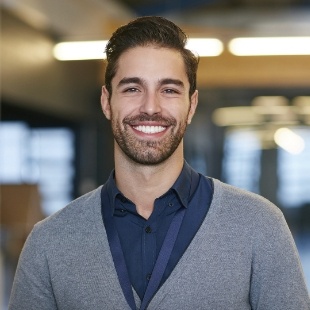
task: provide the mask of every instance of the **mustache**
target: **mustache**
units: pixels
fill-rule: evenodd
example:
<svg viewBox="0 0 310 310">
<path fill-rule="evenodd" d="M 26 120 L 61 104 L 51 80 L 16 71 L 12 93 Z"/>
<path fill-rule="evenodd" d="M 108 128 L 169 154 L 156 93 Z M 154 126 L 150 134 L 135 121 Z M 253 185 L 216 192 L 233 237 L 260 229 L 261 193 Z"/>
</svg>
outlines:
<svg viewBox="0 0 310 310">
<path fill-rule="evenodd" d="M 138 125 L 142 122 L 155 122 L 163 126 L 175 126 L 177 123 L 176 119 L 171 117 L 164 117 L 160 115 L 156 114 L 154 115 L 140 114 L 135 116 L 129 117 L 125 117 L 122 123 L 133 126 Z"/>
</svg>

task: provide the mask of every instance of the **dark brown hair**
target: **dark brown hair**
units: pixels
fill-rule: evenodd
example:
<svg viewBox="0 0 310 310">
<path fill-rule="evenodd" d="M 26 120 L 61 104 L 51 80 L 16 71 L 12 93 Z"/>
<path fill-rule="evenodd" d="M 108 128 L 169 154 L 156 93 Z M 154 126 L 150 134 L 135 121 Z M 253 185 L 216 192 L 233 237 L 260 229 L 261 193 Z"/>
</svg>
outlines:
<svg viewBox="0 0 310 310">
<path fill-rule="evenodd" d="M 189 95 L 191 96 L 196 89 L 196 77 L 199 59 L 189 50 L 185 48 L 187 41 L 187 36 L 179 27 L 172 22 L 162 17 L 149 16 L 147 17 L 140 17 L 117 29 L 113 34 L 106 47 L 107 65 L 105 75 L 105 85 L 111 97 L 112 93 L 112 89 L 111 82 L 117 71 L 118 59 L 126 50 L 139 46 L 145 46 L 152 45 L 160 47 L 169 48 L 179 51 L 183 58 L 185 65 L 188 78 L 190 85 Z"/>
</svg>

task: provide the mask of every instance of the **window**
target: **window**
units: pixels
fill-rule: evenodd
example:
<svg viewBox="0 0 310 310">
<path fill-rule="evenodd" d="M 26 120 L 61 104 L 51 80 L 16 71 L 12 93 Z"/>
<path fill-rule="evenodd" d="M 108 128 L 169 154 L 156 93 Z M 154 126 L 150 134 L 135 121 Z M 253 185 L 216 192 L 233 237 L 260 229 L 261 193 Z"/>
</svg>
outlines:
<svg viewBox="0 0 310 310">
<path fill-rule="evenodd" d="M 257 193 L 259 192 L 260 166 L 261 147 L 259 138 L 254 131 L 243 129 L 239 129 L 237 130 L 233 130 L 226 133 L 224 144 L 223 173 L 223 177 L 224 181 L 232 185 Z"/>
<path fill-rule="evenodd" d="M 280 148 L 278 150 L 278 176 L 279 182 L 278 199 L 282 206 L 287 207 L 298 207 L 310 202 L 310 189 L 309 191 L 310 177 L 310 131 L 309 127 L 300 127 L 294 129 L 294 132 L 303 138 L 305 143 L 305 148 L 300 154 L 291 154 Z"/>
<path fill-rule="evenodd" d="M 70 128 L 39 128 L 33 129 L 28 127 L 26 123 L 22 122 L 2 122 L 0 125 L 0 182 L 8 184 L 37 183 L 42 199 L 42 208 L 45 215 L 49 215 L 65 206 L 73 197 L 74 163 L 74 134 Z"/>
</svg>

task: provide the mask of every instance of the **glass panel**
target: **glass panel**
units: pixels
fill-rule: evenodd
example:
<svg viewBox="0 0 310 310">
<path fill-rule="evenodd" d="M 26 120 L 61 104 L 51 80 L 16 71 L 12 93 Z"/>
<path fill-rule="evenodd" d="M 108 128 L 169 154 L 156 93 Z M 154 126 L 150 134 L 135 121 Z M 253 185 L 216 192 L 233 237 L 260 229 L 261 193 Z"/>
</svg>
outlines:
<svg viewBox="0 0 310 310">
<path fill-rule="evenodd" d="M 32 129 L 22 122 L 2 122 L 0 125 L 0 182 L 8 184 L 37 183 L 42 197 L 42 206 L 44 214 L 49 215 L 60 209 L 72 200 L 73 185 L 74 173 L 74 135 L 71 129 L 65 128 L 54 128 Z"/>
<path fill-rule="evenodd" d="M 243 129 L 238 130 L 233 130 L 226 133 L 224 145 L 223 170 L 223 177 L 224 181 L 232 185 L 254 192 L 259 193 L 260 163 L 261 147 L 259 138 L 255 132 Z"/>
<path fill-rule="evenodd" d="M 27 182 L 28 180 L 23 180 L 23 174 L 25 166 L 25 163 L 29 149 L 29 131 L 27 127 L 24 123 L 20 122 L 0 122 L 0 182 L 3 183 L 11 184 Z"/>
<path fill-rule="evenodd" d="M 292 154 L 280 148 L 278 151 L 278 176 L 279 180 L 278 199 L 282 206 L 289 208 L 299 207 L 307 203 L 310 204 L 310 186 L 309 188 L 310 180 L 310 131 L 309 127 L 301 127 L 293 129 L 295 133 L 302 137 L 305 143 L 305 148 L 300 154 Z"/>
</svg>

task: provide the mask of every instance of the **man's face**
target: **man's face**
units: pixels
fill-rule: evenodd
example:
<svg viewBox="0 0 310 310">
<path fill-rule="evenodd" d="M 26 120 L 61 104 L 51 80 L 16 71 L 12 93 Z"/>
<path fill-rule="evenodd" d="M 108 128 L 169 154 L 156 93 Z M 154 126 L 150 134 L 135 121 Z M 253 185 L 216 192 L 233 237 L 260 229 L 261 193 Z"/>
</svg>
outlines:
<svg viewBox="0 0 310 310">
<path fill-rule="evenodd" d="M 180 53 L 171 49 L 148 46 L 149 47 L 137 47 L 128 50 L 120 56 L 116 74 L 112 81 L 112 96 L 107 91 L 103 86 L 102 101 L 102 108 L 107 118 L 111 120 L 114 137 L 117 143 L 115 151 L 124 153 L 129 158 L 137 163 L 147 165 L 156 165 L 166 160 L 179 148 L 183 149 L 182 141 L 187 125 L 191 120 L 197 104 L 197 90 L 189 99 L 189 84 L 185 69 L 184 62 Z"/>
</svg>

